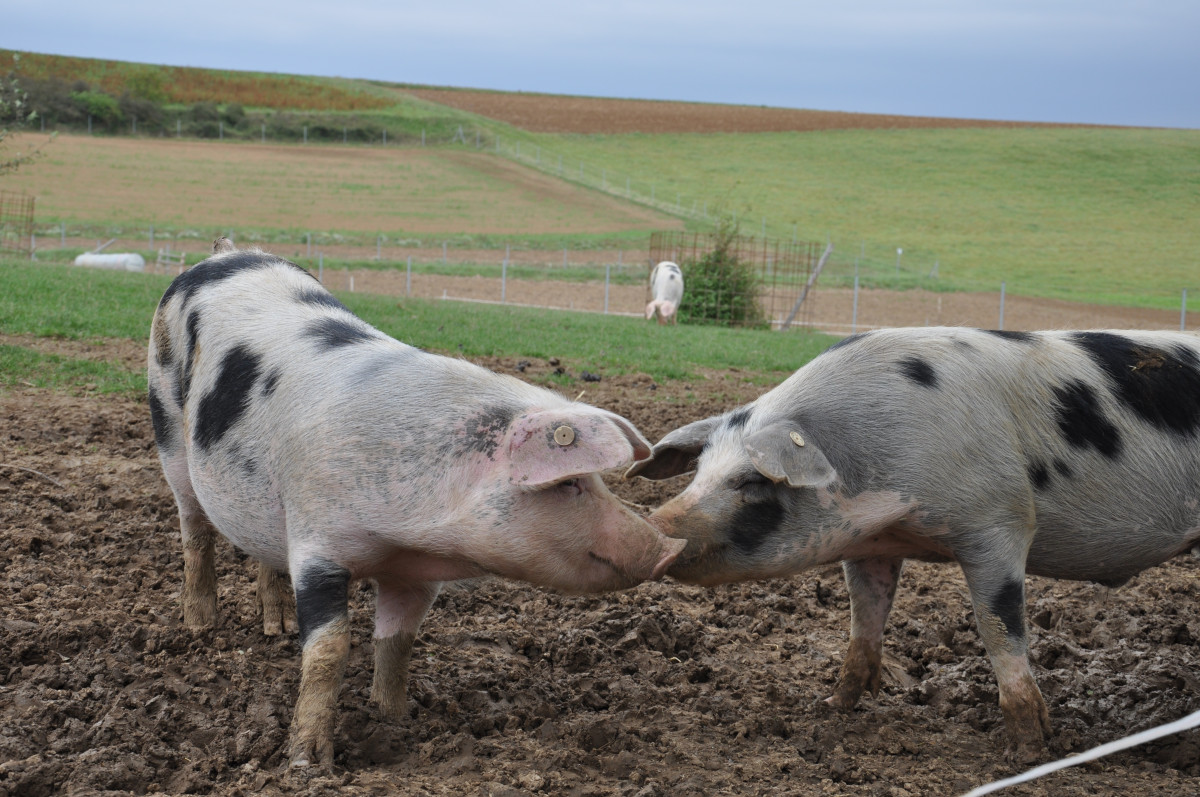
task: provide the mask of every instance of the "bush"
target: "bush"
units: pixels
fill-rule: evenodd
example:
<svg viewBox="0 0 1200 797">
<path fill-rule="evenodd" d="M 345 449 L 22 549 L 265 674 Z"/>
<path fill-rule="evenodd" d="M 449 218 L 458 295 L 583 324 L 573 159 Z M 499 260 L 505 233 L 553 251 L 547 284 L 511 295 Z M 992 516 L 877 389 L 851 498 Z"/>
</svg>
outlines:
<svg viewBox="0 0 1200 797">
<path fill-rule="evenodd" d="M 114 127 L 122 121 L 123 117 L 120 105 L 116 99 L 109 95 L 100 91 L 85 90 L 73 92 L 71 96 L 73 100 L 85 116 L 91 116 L 96 124 L 103 126 Z"/>
<path fill-rule="evenodd" d="M 752 266 L 739 260 L 736 249 L 737 235 L 736 223 L 727 218 L 719 221 L 715 231 L 713 249 L 698 260 L 685 261 L 680 264 L 684 277 L 685 295 L 677 315 L 682 323 L 760 326 L 765 325 L 765 316 L 758 302 L 761 283 Z"/>
</svg>

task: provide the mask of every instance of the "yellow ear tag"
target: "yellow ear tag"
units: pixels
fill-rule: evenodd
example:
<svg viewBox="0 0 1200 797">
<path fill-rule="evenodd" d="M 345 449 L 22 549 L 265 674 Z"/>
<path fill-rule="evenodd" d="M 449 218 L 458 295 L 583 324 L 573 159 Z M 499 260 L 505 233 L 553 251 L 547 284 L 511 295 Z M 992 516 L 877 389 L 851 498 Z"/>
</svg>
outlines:
<svg viewBox="0 0 1200 797">
<path fill-rule="evenodd" d="M 803 438 L 799 433 L 795 431 L 791 431 L 789 435 L 790 438 L 795 445 L 802 447 L 806 444 Z"/>
<path fill-rule="evenodd" d="M 557 444 L 561 446 L 567 446 L 574 442 L 575 436 L 575 431 L 569 426 L 564 425 L 558 427 L 554 433 L 554 439 Z"/>
</svg>

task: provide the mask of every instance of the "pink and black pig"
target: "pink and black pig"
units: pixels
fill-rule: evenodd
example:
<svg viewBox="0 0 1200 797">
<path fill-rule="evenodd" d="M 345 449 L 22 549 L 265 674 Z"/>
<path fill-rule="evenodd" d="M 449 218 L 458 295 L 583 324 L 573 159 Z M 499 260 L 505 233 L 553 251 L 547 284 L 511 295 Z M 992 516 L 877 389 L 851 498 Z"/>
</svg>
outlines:
<svg viewBox="0 0 1200 797">
<path fill-rule="evenodd" d="M 695 471 L 690 486 L 651 515 L 651 522 L 688 545 L 667 572 L 681 581 L 705 585 L 782 576 L 841 561 L 851 601 L 850 643 L 830 704 L 849 711 L 865 690 L 879 689 L 883 632 L 905 559 L 957 562 L 964 573 L 980 635 L 995 671 L 1005 725 L 1021 757 L 1037 756 L 1050 729 L 1048 711 L 1030 669 L 1025 604 L 1025 574 L 1116 585 L 1192 547 L 1200 538 L 1200 337 L 1183 333 L 1118 331 L 992 332 L 960 328 L 877 330 L 844 339 L 748 406 L 674 430 L 628 472 L 656 480 Z"/>
<path fill-rule="evenodd" d="M 261 563 L 260 592 L 265 633 L 278 633 L 285 624 L 281 573 L 290 573 L 302 648 L 302 679 L 291 731 L 291 765 L 329 765 L 336 698 L 349 650 L 348 594 L 352 581 L 369 578 L 376 585 L 375 664 L 371 697 L 388 715 L 399 716 L 405 707 L 407 671 L 415 635 L 443 582 L 493 573 L 575 593 L 621 589 L 661 576 L 685 543 L 665 537 L 611 494 L 597 473 L 646 457 L 650 445 L 630 422 L 616 415 L 460 360 L 431 354 L 399 342 L 360 320 L 302 268 L 260 251 L 236 251 L 226 239 L 218 239 L 213 255 L 172 282 L 154 315 L 149 350 L 149 404 L 161 463 L 178 505 L 184 552 L 183 615 L 188 628 L 205 629 L 216 622 L 214 543 L 218 532 Z"/>
</svg>

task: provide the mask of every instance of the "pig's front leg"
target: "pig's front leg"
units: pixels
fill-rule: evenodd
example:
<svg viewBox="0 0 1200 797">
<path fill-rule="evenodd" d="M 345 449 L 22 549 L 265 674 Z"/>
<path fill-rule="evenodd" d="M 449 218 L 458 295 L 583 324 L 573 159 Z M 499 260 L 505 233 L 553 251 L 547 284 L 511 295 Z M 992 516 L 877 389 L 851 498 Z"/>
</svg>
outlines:
<svg viewBox="0 0 1200 797">
<path fill-rule="evenodd" d="M 296 630 L 296 619 L 288 593 L 289 589 L 283 574 L 260 561 L 257 588 L 257 597 L 262 619 L 264 636 L 277 636 L 284 632 L 291 633 Z"/>
<path fill-rule="evenodd" d="M 337 696 L 342 680 L 350 646 L 350 631 L 348 615 L 348 589 L 351 573 L 336 564 L 320 558 L 311 558 L 293 565 L 295 596 L 302 648 L 301 681 L 291 728 L 290 766 L 297 767 L 316 765 L 327 769 L 333 761 L 332 734 Z"/>
<path fill-rule="evenodd" d="M 1006 564 L 1003 559 L 985 554 L 980 562 L 964 561 L 960 559 L 970 594 L 978 629 L 996 675 L 999 691 L 999 701 L 1011 745 L 1019 761 L 1027 762 L 1040 756 L 1044 748 L 1044 739 L 1050 732 L 1048 710 L 1031 671 L 1028 659 L 1028 636 L 1025 614 L 1024 561 Z"/>
<path fill-rule="evenodd" d="M 406 709 L 408 673 L 412 650 L 420 624 L 440 591 L 440 582 L 404 583 L 378 578 L 374 638 L 375 654 L 371 699 L 387 717 L 399 719 Z"/>
<path fill-rule="evenodd" d="M 882 640 L 887 619 L 893 603 L 898 581 L 903 565 L 903 560 L 874 558 L 843 561 L 843 567 L 851 604 L 851 633 L 849 645 L 834 694 L 826 701 L 837 708 L 847 711 L 853 708 L 864 690 L 877 694 L 881 684 Z"/>
</svg>

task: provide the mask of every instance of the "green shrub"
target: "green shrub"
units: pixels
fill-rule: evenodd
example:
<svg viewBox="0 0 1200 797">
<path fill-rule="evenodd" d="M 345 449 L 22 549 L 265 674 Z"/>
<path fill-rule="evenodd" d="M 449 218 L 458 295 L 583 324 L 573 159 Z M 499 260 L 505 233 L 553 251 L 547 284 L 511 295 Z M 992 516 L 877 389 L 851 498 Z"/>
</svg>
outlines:
<svg viewBox="0 0 1200 797">
<path fill-rule="evenodd" d="M 91 116 L 96 123 L 102 125 L 114 125 L 122 121 L 122 113 L 118 99 L 99 91 L 85 90 L 73 92 L 71 96 L 77 105 L 82 109 L 84 114 Z"/>
<path fill-rule="evenodd" d="M 714 231 L 714 247 L 701 258 L 680 263 L 685 285 L 685 294 L 677 315 L 682 323 L 748 326 L 765 326 L 765 316 L 759 302 L 761 282 L 752 265 L 739 260 L 736 249 L 737 224 L 728 218 L 722 218 Z"/>
</svg>

